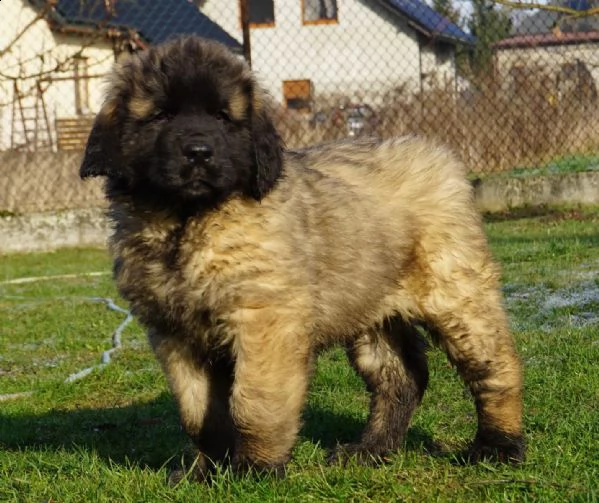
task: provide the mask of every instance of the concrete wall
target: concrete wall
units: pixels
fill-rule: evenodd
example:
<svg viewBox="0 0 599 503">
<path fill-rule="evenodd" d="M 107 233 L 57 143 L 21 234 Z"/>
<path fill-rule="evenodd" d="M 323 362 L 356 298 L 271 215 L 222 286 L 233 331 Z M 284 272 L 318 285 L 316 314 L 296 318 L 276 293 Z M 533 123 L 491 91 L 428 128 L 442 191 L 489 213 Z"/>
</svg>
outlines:
<svg viewBox="0 0 599 503">
<path fill-rule="evenodd" d="M 26 153 L 9 151 L 0 153 L 0 212 L 18 214 L 96 207 L 105 205 L 101 180 L 97 179 L 82 181 L 78 175 L 82 154 L 61 152 L 54 153 L 46 152 Z"/>
<path fill-rule="evenodd" d="M 105 247 L 110 227 L 103 209 L 82 209 L 0 218 L 0 253 L 46 251 L 64 247 Z M 599 205 L 599 172 L 589 172 L 554 176 L 513 179 L 504 178 L 488 179 L 475 183 L 475 195 L 477 207 L 482 211 L 499 211 L 526 205 L 553 204 L 584 204 Z"/>
<path fill-rule="evenodd" d="M 66 247 L 105 247 L 109 231 L 109 225 L 103 209 L 72 210 L 18 216 L 0 217 L 0 253 L 6 253 L 42 251 L 49 251 Z"/>
<path fill-rule="evenodd" d="M 482 211 L 493 212 L 526 206 L 574 204 L 599 205 L 599 172 L 584 172 L 558 175 L 517 178 L 489 178 L 475 183 L 475 197 L 478 208 Z"/>
</svg>

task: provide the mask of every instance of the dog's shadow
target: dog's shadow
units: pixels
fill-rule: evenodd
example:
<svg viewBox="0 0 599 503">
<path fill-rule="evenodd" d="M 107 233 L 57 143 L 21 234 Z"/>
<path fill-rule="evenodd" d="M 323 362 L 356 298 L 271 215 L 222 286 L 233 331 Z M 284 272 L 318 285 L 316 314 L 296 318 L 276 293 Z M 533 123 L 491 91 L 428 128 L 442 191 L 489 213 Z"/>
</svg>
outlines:
<svg viewBox="0 0 599 503">
<path fill-rule="evenodd" d="M 304 412 L 304 426 L 301 432 L 301 437 L 316 444 L 327 450 L 334 448 L 337 444 L 342 444 L 358 442 L 365 425 L 365 421 L 358 419 L 354 416 L 342 413 L 335 413 L 315 405 L 309 405 Z M 435 456 L 442 456 L 447 454 L 442 446 L 434 441 L 430 433 L 418 426 L 413 426 L 408 429 L 402 450 L 418 450 L 423 451 Z"/>
<path fill-rule="evenodd" d="M 180 427 L 176 407 L 170 395 L 166 391 L 152 400 L 116 408 L 82 408 L 74 410 L 64 410 L 56 409 L 40 414 L 8 414 L 0 409 L 0 449 L 9 450 L 35 449 L 74 452 L 84 449 L 103 459 L 124 465 L 136 464 L 144 467 L 159 468 L 172 458 L 177 456 L 187 444 L 187 438 Z"/>
<path fill-rule="evenodd" d="M 170 394 L 164 392 L 153 400 L 116 408 L 89 408 L 65 411 L 56 409 L 40 414 L 10 414 L 0 411 L 0 449 L 18 451 L 35 449 L 74 452 L 84 449 L 107 461 L 127 466 L 135 465 L 155 469 L 178 461 L 189 446 L 189 440 L 181 428 L 175 404 Z M 309 405 L 304 412 L 304 426 L 300 434 L 300 440 L 309 441 L 328 449 L 338 444 L 358 441 L 365 422 L 350 416 Z M 410 450 L 422 450 L 434 452 L 434 444 L 429 434 L 417 427 L 409 429 L 404 448 Z"/>
</svg>

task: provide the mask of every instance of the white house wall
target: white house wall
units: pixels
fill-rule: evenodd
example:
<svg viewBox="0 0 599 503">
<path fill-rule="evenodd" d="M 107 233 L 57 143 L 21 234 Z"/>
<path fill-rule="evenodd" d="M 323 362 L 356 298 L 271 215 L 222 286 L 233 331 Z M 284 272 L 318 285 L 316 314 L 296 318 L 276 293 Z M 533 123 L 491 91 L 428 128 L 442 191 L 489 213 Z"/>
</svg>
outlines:
<svg viewBox="0 0 599 503">
<path fill-rule="evenodd" d="M 107 75 L 110 71 L 114 63 L 114 54 L 110 45 L 105 42 L 84 48 L 81 55 L 87 59 L 88 63 L 87 72 L 90 77 L 88 81 L 89 99 L 89 113 L 95 113 L 100 109 L 103 99 Z M 56 117 L 71 117 L 76 115 L 74 96 L 75 92 L 73 80 L 57 80 L 51 87 L 53 101 L 56 105 Z M 55 38 L 57 59 L 67 60 L 79 51 L 85 43 L 85 38 L 78 36 L 56 34 Z M 61 74 L 53 74 L 58 77 L 73 77 L 73 69 L 69 69 Z"/>
<path fill-rule="evenodd" d="M 83 37 L 71 35 L 57 35 L 50 30 L 46 21 L 39 18 L 38 13 L 23 0 L 3 0 L 0 4 L 0 13 L 2 20 L 2 28 L 0 32 L 0 67 L 2 71 L 0 78 L 0 150 L 10 148 L 11 138 L 13 107 L 19 116 L 18 106 L 13 88 L 13 77 L 19 77 L 18 84 L 24 107 L 35 107 L 37 93 L 36 86 L 39 81 L 42 86 L 45 106 L 52 124 L 55 118 L 75 116 L 75 85 L 72 79 L 74 75 L 72 57 L 80 51 L 82 57 L 87 58 L 89 75 L 105 75 L 112 66 L 114 59 L 111 45 L 105 41 L 94 41 L 93 45 Z M 88 81 L 90 112 L 97 111 L 100 105 L 102 89 L 101 78 L 95 78 Z M 17 140 L 24 142 L 23 131 L 21 127 L 15 129 Z M 33 21 L 16 43 L 12 43 L 19 33 Z"/>
<path fill-rule="evenodd" d="M 261 81 L 279 101 L 283 101 L 281 81 L 311 79 L 316 95 L 341 95 L 375 102 L 385 90 L 405 83 L 411 92 L 419 90 L 420 59 L 416 32 L 396 16 L 374 3 L 361 0 L 344 0 L 338 2 L 338 24 L 302 25 L 302 0 L 275 0 L 275 26 L 251 28 L 252 64 Z M 236 5 L 224 7 L 221 1 L 208 0 L 201 10 L 240 40 L 241 36 L 239 12 Z"/>
<path fill-rule="evenodd" d="M 439 48 L 431 44 L 423 44 L 421 48 L 421 58 L 422 88 L 425 90 L 432 88 L 450 91 L 454 89 L 456 84 L 455 52 L 452 47 L 446 46 L 442 52 Z"/>
<path fill-rule="evenodd" d="M 242 41 L 241 16 L 239 6 L 239 0 L 206 0 L 201 3 L 201 12 L 215 22 L 228 33 L 235 38 L 240 44 Z"/>
</svg>

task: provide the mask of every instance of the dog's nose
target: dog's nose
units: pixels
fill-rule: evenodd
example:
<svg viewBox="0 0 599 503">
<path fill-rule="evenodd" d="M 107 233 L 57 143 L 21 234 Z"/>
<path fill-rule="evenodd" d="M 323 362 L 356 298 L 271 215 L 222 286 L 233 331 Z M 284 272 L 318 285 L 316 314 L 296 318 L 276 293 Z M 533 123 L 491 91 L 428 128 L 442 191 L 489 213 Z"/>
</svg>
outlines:
<svg viewBox="0 0 599 503">
<path fill-rule="evenodd" d="M 182 150 L 185 157 L 192 161 L 205 161 L 209 159 L 213 156 L 213 148 L 209 145 L 199 142 L 192 142 L 184 145 Z"/>
</svg>

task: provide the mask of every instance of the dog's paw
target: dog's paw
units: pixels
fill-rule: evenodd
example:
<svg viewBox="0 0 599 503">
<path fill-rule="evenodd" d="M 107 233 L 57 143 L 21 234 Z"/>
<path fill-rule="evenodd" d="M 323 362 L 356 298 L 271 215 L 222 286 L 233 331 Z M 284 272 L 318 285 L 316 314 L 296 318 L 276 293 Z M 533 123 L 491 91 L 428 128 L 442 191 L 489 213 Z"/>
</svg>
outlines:
<svg viewBox="0 0 599 503">
<path fill-rule="evenodd" d="M 373 449 L 358 443 L 356 444 L 341 444 L 332 449 L 327 457 L 327 463 L 330 465 L 337 465 L 346 466 L 350 460 L 355 460 L 356 463 L 363 466 L 378 466 L 390 462 L 389 452 L 378 449 Z"/>
<path fill-rule="evenodd" d="M 479 431 L 472 445 L 466 454 L 466 460 L 470 463 L 476 463 L 484 460 L 504 463 L 519 464 L 524 460 L 526 451 L 526 444 L 523 435 L 511 435 L 498 431 L 495 430 L 491 431 Z"/>
<path fill-rule="evenodd" d="M 172 462 L 168 476 L 168 485 L 175 486 L 184 481 L 203 483 L 209 482 L 216 471 L 216 464 L 204 455 L 193 448 L 188 448 L 183 453 L 180 460 Z"/>
<path fill-rule="evenodd" d="M 197 466 L 193 466 L 189 468 L 185 467 L 174 468 L 168 473 L 168 482 L 169 486 L 173 487 L 184 481 L 200 483 L 205 483 L 210 481 L 213 471 Z"/>
<path fill-rule="evenodd" d="M 186 480 L 193 481 L 198 481 L 195 475 L 186 470 L 182 468 L 178 468 L 170 471 L 168 475 L 168 486 L 174 487 Z"/>
<path fill-rule="evenodd" d="M 279 479 L 283 479 L 286 475 L 286 463 L 265 463 L 253 462 L 246 459 L 240 459 L 238 458 L 233 460 L 232 465 L 233 473 L 237 475 L 255 475 L 259 477 L 264 476 L 270 476 Z"/>
</svg>

